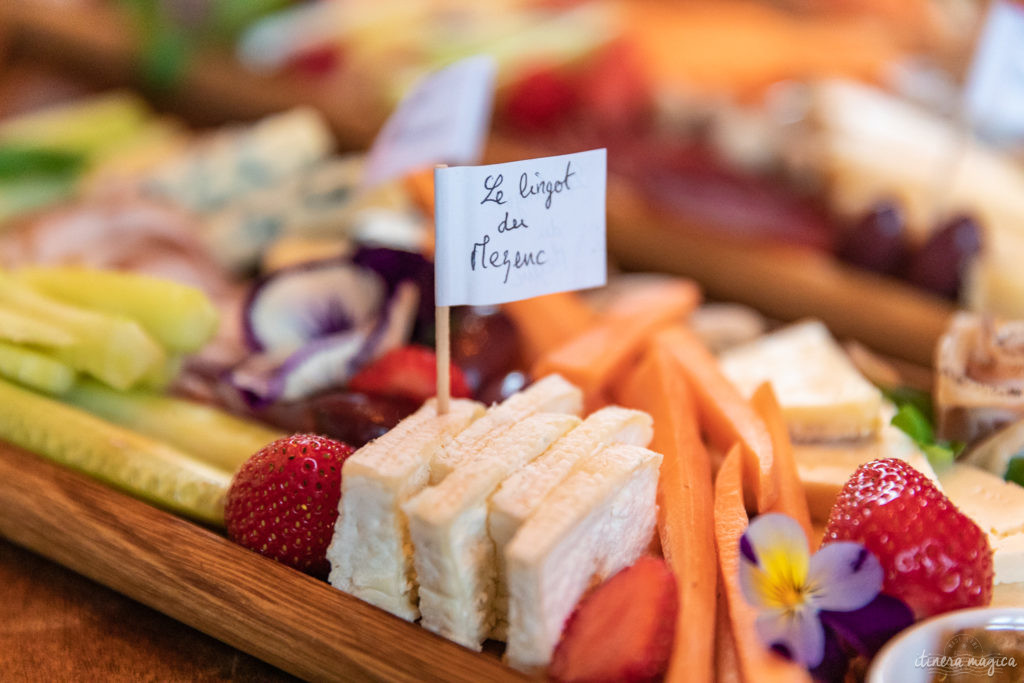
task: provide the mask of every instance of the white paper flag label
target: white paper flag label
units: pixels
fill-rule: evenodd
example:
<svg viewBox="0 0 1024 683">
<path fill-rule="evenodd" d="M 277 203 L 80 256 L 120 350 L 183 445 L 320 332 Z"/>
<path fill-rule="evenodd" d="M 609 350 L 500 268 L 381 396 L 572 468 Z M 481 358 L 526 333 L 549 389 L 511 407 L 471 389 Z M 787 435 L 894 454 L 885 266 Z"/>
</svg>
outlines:
<svg viewBox="0 0 1024 683">
<path fill-rule="evenodd" d="M 496 304 L 556 292 L 604 286 L 607 274 L 605 236 L 606 150 L 599 150 L 478 167 L 437 168 L 435 172 L 436 234 L 436 297 L 439 306 Z"/>
<path fill-rule="evenodd" d="M 424 79 L 406 96 L 382 128 L 368 153 L 363 185 L 368 188 L 416 170 L 440 163 L 467 164 L 479 161 L 489 124 L 493 102 L 496 67 L 493 58 L 478 56 L 462 60 Z"/>
<path fill-rule="evenodd" d="M 1024 138 L 1024 6 L 1003 0 L 992 3 L 983 31 L 980 36 L 969 74 L 965 91 L 965 108 L 971 124 L 989 137 L 1000 139 Z"/>
</svg>

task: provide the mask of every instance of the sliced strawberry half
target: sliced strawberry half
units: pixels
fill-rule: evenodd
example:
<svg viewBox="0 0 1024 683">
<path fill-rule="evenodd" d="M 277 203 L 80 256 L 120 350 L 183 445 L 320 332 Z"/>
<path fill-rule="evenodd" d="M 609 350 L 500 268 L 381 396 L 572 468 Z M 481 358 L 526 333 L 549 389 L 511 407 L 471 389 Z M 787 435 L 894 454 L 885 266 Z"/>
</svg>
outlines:
<svg viewBox="0 0 1024 683">
<path fill-rule="evenodd" d="M 436 394 L 436 354 L 430 349 L 422 346 L 410 345 L 390 351 L 365 367 L 353 377 L 348 386 L 349 390 L 375 395 L 407 398 L 421 403 Z M 466 379 L 460 368 L 452 363 L 450 372 L 451 396 L 458 398 L 470 397 L 471 393 Z"/>
</svg>

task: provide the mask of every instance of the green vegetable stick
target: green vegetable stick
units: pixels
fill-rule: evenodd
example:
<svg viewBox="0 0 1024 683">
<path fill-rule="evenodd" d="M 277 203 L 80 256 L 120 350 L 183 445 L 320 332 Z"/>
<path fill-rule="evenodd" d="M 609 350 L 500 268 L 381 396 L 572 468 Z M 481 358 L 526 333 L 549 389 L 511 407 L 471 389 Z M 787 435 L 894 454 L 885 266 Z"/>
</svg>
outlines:
<svg viewBox="0 0 1024 683">
<path fill-rule="evenodd" d="M 121 315 L 136 321 L 168 350 L 178 352 L 193 352 L 202 347 L 215 334 L 218 321 L 217 309 L 201 290 L 172 281 L 133 273 L 72 267 L 34 267 L 14 271 L 17 277 L 43 293 L 65 302 L 116 315 Z"/>
<path fill-rule="evenodd" d="M 223 525 L 224 498 L 231 479 L 230 472 L 209 465 L 182 451 L 119 426 L 111 424 L 85 412 L 0 379 L 0 439 L 87 474 L 132 494 L 166 508 L 209 523 Z"/>
<path fill-rule="evenodd" d="M 172 445 L 211 465 L 233 472 L 246 460 L 264 446 L 285 435 L 256 423 L 241 419 L 212 407 L 180 399 L 140 391 L 120 392 L 88 380 L 82 380 L 60 398 L 71 404 L 119 425 Z"/>
<path fill-rule="evenodd" d="M 42 353 L 0 341 L 0 375 L 27 386 L 47 393 L 56 394 L 63 393 L 73 386 L 76 375 L 74 369 Z"/>
<path fill-rule="evenodd" d="M 62 329 L 76 338 L 74 343 L 53 350 L 54 357 L 76 369 L 89 374 L 117 388 L 127 389 L 167 360 L 166 354 L 157 342 L 135 321 L 63 303 L 38 292 L 26 284 L 16 280 L 6 273 L 0 272 L 0 306 Z"/>
<path fill-rule="evenodd" d="M 61 327 L 50 324 L 40 320 L 29 314 L 0 305 L 0 340 L 18 344 L 27 344 L 46 347 L 57 347 L 68 346 L 75 342 L 76 337 Z"/>
</svg>

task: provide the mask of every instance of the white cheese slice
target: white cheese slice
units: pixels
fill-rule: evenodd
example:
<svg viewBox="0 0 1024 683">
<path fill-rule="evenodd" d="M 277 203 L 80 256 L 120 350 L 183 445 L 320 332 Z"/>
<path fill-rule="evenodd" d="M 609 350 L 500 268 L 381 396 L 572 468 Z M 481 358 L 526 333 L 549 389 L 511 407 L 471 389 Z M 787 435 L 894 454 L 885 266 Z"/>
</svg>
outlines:
<svg viewBox="0 0 1024 683">
<path fill-rule="evenodd" d="M 992 549 L 995 573 L 995 584 L 1024 582 L 1024 488 L 1014 483 L 1007 482 L 987 471 L 964 463 L 957 463 L 939 475 L 947 497 L 965 514 L 978 524 L 987 535 Z"/>
<path fill-rule="evenodd" d="M 537 510 L 520 528 L 506 548 L 507 582 L 510 597 L 507 657 L 510 665 L 520 670 L 535 671 L 548 664 L 565 622 L 580 598 L 594 580 L 602 580 L 636 560 L 647 548 L 652 539 L 656 518 L 656 494 L 661 455 L 640 447 L 628 445 L 610 445 L 582 461 L 568 478 L 548 496 Z"/>
<path fill-rule="evenodd" d="M 438 484 L 461 464 L 471 459 L 482 440 L 491 436 L 498 430 L 505 428 L 531 415 L 542 412 L 581 415 L 583 408 L 583 396 L 581 390 L 557 374 L 552 374 L 541 379 L 497 405 L 490 408 L 487 413 L 436 454 L 431 466 L 430 484 Z"/>
<path fill-rule="evenodd" d="M 483 405 L 472 400 L 452 400 L 448 414 L 437 416 L 436 402 L 432 399 L 381 437 L 359 449 L 346 460 L 342 470 L 342 493 L 333 539 L 326 553 L 332 568 L 328 579 L 332 585 L 405 619 L 414 621 L 419 615 L 407 521 L 399 505 L 427 485 L 429 465 L 436 450 L 484 413 Z"/>
<path fill-rule="evenodd" d="M 467 647 L 478 650 L 494 626 L 493 602 L 497 591 L 497 570 L 493 544 L 487 532 L 488 499 L 507 476 L 542 453 L 561 436 L 580 423 L 579 418 L 572 415 L 539 412 L 478 443 L 474 452 L 438 485 L 426 488 L 402 506 L 408 517 L 416 573 L 419 583 L 420 610 L 424 627 Z"/>
<path fill-rule="evenodd" d="M 860 374 L 820 321 L 813 320 L 792 325 L 725 352 L 719 358 L 722 370 L 743 395 L 749 397 L 764 382 L 770 382 L 778 399 L 794 442 L 858 439 L 877 434 L 881 425 L 879 414 L 883 401 L 881 393 Z"/>
<path fill-rule="evenodd" d="M 593 413 L 578 426 L 553 444 L 549 449 L 505 480 L 491 499 L 488 523 L 490 535 L 495 545 L 498 562 L 498 592 L 495 604 L 496 624 L 492 637 L 499 640 L 506 640 L 508 592 L 504 582 L 504 549 L 519 528 L 544 500 L 574 469 L 584 459 L 606 444 L 621 443 L 647 447 L 653 437 L 653 419 L 644 412 L 611 405 Z"/>
</svg>

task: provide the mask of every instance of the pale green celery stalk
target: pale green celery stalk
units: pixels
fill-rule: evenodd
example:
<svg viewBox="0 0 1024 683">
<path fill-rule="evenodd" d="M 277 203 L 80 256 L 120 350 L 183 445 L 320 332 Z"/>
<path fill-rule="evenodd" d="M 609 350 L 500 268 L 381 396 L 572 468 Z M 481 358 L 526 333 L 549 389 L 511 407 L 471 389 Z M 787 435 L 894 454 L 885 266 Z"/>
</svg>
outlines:
<svg viewBox="0 0 1024 683">
<path fill-rule="evenodd" d="M 58 394 L 68 391 L 73 385 L 77 375 L 73 368 L 37 351 L 0 341 L 0 375 L 24 385 L 51 394 Z"/>
<path fill-rule="evenodd" d="M 7 273 L 0 272 L 0 306 L 60 328 L 76 338 L 73 344 L 53 349 L 54 357 L 76 369 L 91 375 L 116 388 L 127 389 L 167 360 L 166 354 L 157 342 L 135 321 L 74 306 L 53 299 L 16 280 Z"/>
<path fill-rule="evenodd" d="M 82 380 L 60 398 L 69 403 L 114 423 L 174 446 L 213 466 L 233 472 L 246 460 L 264 446 L 285 435 L 256 423 L 241 419 L 212 407 L 176 398 L 139 391 L 119 392 L 90 380 Z"/>
<path fill-rule="evenodd" d="M 45 347 L 58 347 L 71 345 L 75 340 L 74 336 L 62 328 L 39 320 L 30 314 L 16 310 L 0 305 L 0 340 L 18 344 L 26 344 Z"/>
<path fill-rule="evenodd" d="M 224 501 L 232 476 L 229 471 L 209 465 L 188 454 L 169 445 L 108 422 L 86 412 L 0 379 L 0 439 L 87 474 L 120 489 L 173 511 L 213 524 L 223 525 Z"/>
<path fill-rule="evenodd" d="M 152 115 L 150 109 L 143 99 L 126 91 L 120 91 L 93 97 L 86 100 L 58 105 L 10 119 L 0 125 L 0 141 L 76 152 L 91 156 L 100 152 L 109 146 L 136 133 Z"/>
<path fill-rule="evenodd" d="M 194 287 L 163 279 L 134 273 L 73 267 L 32 267 L 13 271 L 14 276 L 47 295 L 71 304 L 135 320 L 155 339 L 170 351 L 195 352 L 210 340 L 216 331 L 218 320 L 217 309 L 204 292 Z"/>
</svg>

